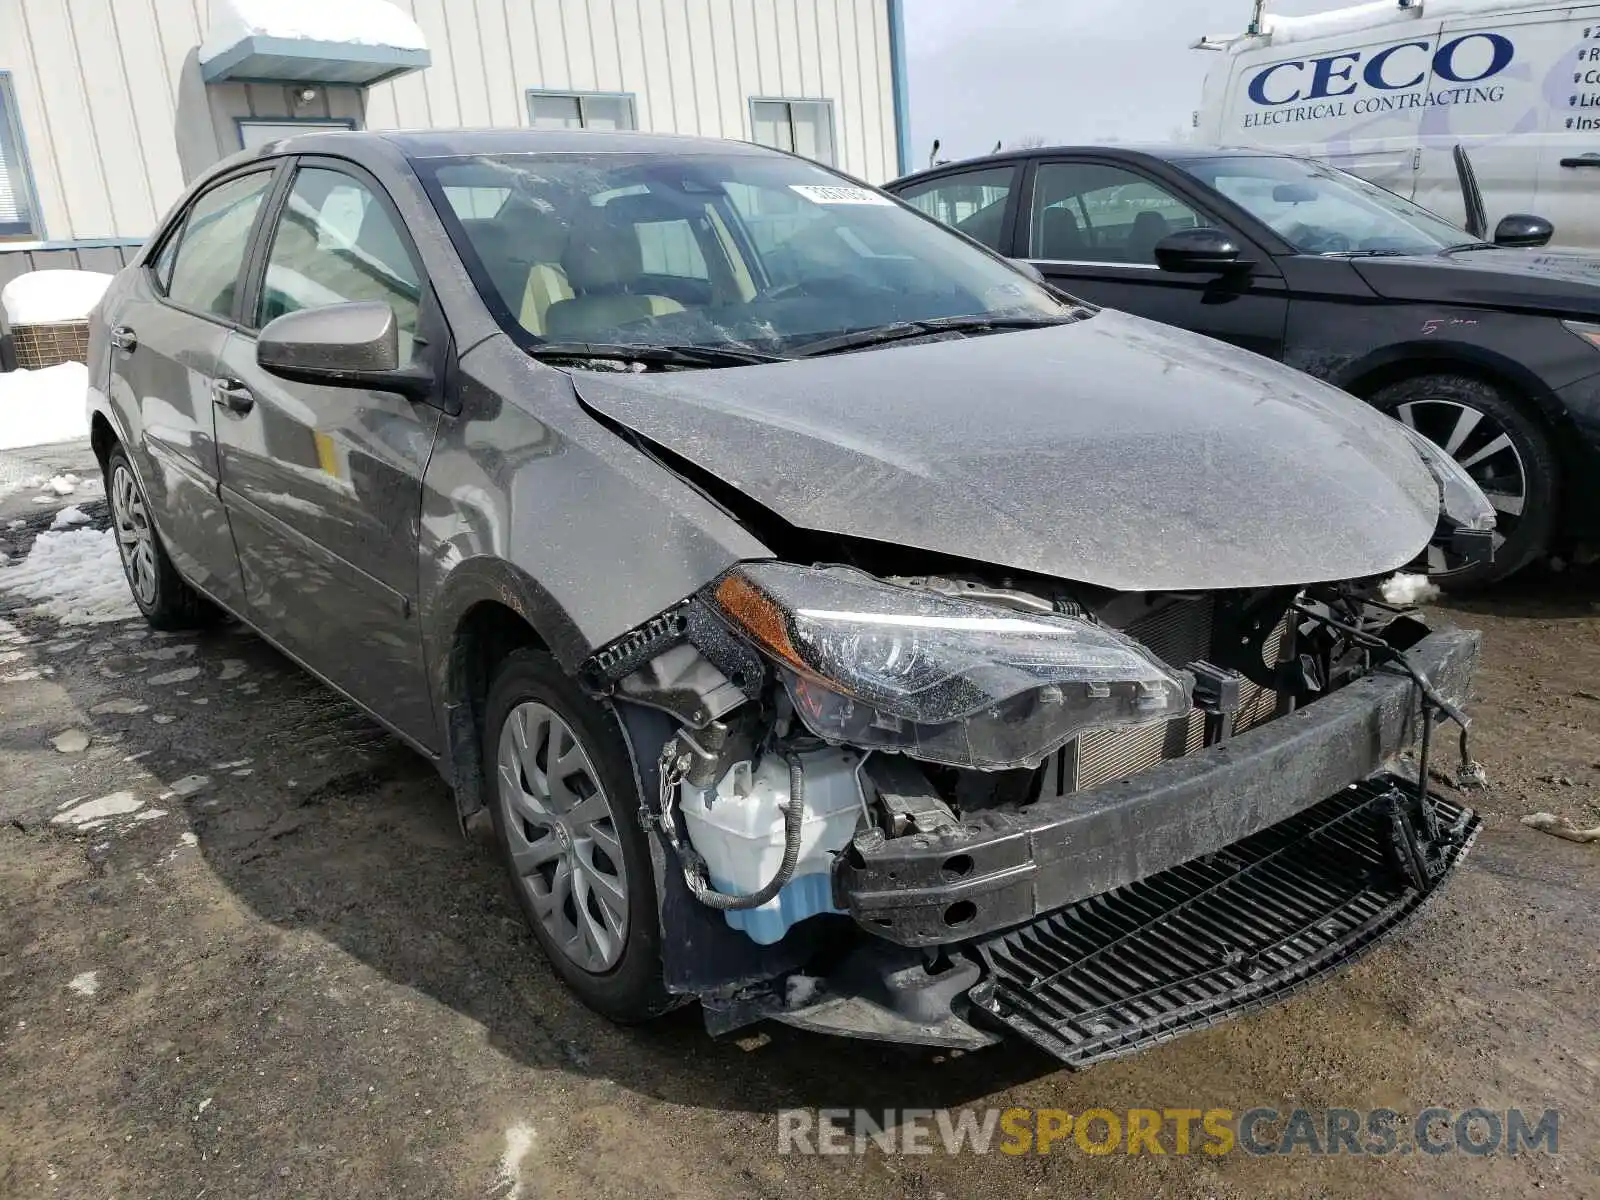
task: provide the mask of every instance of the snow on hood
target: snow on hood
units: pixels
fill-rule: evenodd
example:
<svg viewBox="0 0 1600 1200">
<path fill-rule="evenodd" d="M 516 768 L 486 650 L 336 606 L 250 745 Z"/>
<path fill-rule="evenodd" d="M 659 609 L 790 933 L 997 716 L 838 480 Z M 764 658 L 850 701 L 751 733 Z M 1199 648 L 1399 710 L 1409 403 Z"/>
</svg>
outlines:
<svg viewBox="0 0 1600 1200">
<path fill-rule="evenodd" d="M 41 270 L 18 276 L 0 290 L 0 305 L 10 326 L 85 321 L 114 278 L 104 273 L 72 270 Z"/>
<path fill-rule="evenodd" d="M 921 344 L 754 367 L 635 375 L 574 371 L 574 386 L 588 406 L 695 464 L 796 527 L 889 543 L 1122 591 L 1178 591 L 1290 585 L 1388 575 L 1414 559 L 1437 527 L 1438 487 L 1394 422 L 1354 398 L 1283 366 L 1206 338 L 1105 309 L 1093 318 L 1058 328 Z"/>
<path fill-rule="evenodd" d="M 387 0 L 212 0 L 208 33 L 198 53 L 199 63 L 208 63 L 249 38 L 258 37 L 328 43 L 385 47 L 416 51 L 428 50 L 423 32 L 411 16 Z"/>
</svg>

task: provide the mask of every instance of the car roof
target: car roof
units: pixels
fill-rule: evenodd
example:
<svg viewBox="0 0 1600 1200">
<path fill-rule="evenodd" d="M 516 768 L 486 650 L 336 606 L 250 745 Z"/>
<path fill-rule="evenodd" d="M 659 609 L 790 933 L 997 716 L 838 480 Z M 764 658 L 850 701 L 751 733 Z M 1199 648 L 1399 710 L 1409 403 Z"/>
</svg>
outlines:
<svg viewBox="0 0 1600 1200">
<path fill-rule="evenodd" d="M 1101 144 L 1060 145 L 1001 151 L 995 154 L 944 163 L 894 180 L 896 184 L 928 175 L 989 164 L 1002 165 L 1022 160 L 1070 155 L 1091 155 L 1101 158 L 1121 158 L 1133 161 L 1164 161 L 1173 163 L 1218 157 L 1294 157 L 1281 152 L 1257 148 L 1198 143 L 1112 143 Z"/>
<path fill-rule="evenodd" d="M 591 130 L 540 130 L 521 128 L 503 129 L 363 131 L 319 131 L 270 142 L 260 148 L 255 157 L 325 153 L 360 156 L 361 151 L 395 151 L 408 160 L 464 156 L 530 153 L 717 154 L 778 155 L 782 152 L 744 142 L 679 134 Z"/>
</svg>

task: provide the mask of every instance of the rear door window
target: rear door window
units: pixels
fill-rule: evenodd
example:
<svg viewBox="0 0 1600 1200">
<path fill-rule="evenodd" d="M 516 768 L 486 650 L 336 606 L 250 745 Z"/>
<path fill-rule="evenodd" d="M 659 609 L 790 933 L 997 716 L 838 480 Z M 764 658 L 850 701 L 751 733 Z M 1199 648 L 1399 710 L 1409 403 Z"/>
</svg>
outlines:
<svg viewBox="0 0 1600 1200">
<path fill-rule="evenodd" d="M 898 193 L 900 198 L 925 213 L 957 229 L 992 249 L 1003 253 L 1004 222 L 1011 194 L 1015 188 L 1019 167 L 1007 166 L 943 176 L 935 180 L 914 185 Z"/>
<path fill-rule="evenodd" d="M 231 179 L 202 194 L 192 205 L 173 254 L 164 250 L 156 265 L 170 301 L 198 313 L 231 320 L 255 221 L 272 183 L 274 172 L 266 170 Z"/>
</svg>

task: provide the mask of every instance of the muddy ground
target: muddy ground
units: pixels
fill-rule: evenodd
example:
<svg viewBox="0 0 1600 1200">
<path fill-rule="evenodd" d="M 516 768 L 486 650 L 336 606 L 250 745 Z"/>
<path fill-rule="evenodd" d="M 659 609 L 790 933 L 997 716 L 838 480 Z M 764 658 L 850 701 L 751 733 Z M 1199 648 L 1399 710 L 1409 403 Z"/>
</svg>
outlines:
<svg viewBox="0 0 1600 1200">
<path fill-rule="evenodd" d="M 1483 601 L 1444 607 L 1440 615 L 1487 631 L 1475 746 L 1493 785 L 1474 800 L 1489 816 L 1472 858 L 1417 922 L 1355 967 L 1283 1006 L 1078 1075 L 1021 1046 L 959 1056 L 824 1039 L 769 1025 L 714 1042 L 691 1009 L 649 1029 L 617 1030 L 573 1003 L 542 962 L 487 849 L 459 835 L 451 799 L 430 768 L 250 634 L 228 626 L 196 636 L 158 637 L 133 618 L 66 628 L 0 592 L 0 759 L 0 1196 L 129 1197 L 1000 1197 L 1077 1194 L 1195 1196 L 1600 1195 L 1600 919 L 1600 847 L 1563 842 L 1520 826 L 1518 816 L 1543 809 L 1600 825 L 1600 579 L 1533 577 Z M 1060 1108 L 1469 1108 L 1560 1110 L 1558 1153 L 1324 1158 L 1086 1156 L 1069 1144 L 1049 1157 L 962 1156 L 809 1158 L 778 1155 L 775 1111 L 793 1107 L 935 1108 L 1015 1105 Z M 104 825 L 83 831 L 51 820 L 78 803 L 121 793 Z M 62 754 L 50 740 L 70 728 L 90 735 L 88 749 Z M 31 530 L 18 530 L 8 548 L 23 557 Z"/>
</svg>

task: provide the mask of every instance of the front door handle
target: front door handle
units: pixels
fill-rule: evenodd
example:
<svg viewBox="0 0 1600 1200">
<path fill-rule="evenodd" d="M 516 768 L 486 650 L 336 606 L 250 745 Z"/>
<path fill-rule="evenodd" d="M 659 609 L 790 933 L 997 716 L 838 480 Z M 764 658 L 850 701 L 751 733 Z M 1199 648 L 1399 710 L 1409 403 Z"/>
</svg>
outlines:
<svg viewBox="0 0 1600 1200">
<path fill-rule="evenodd" d="M 110 337 L 111 344 L 118 349 L 131 353 L 138 348 L 138 339 L 134 330 L 126 325 L 116 326 L 111 332 Z"/>
<path fill-rule="evenodd" d="M 211 381 L 211 388 L 214 403 L 232 413 L 242 415 L 249 413 L 254 405 L 255 399 L 251 391 L 242 383 L 236 379 L 222 378 Z"/>
<path fill-rule="evenodd" d="M 1580 157 L 1571 157 L 1560 159 L 1560 166 L 1564 168 L 1600 168 L 1600 154 L 1591 153 Z"/>
</svg>

